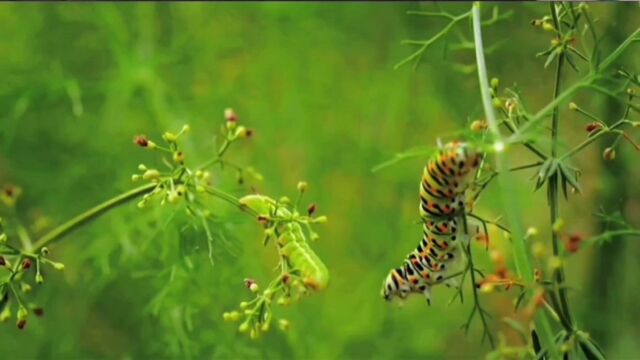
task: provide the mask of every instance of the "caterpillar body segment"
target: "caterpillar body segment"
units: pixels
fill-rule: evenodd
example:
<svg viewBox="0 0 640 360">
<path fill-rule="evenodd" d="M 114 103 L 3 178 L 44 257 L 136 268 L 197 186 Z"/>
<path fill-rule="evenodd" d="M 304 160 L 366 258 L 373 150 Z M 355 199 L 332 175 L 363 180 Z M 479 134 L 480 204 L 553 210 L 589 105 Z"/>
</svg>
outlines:
<svg viewBox="0 0 640 360">
<path fill-rule="evenodd" d="M 418 245 L 405 259 L 402 266 L 391 270 L 385 279 L 381 293 L 387 301 L 396 297 L 405 298 L 412 293 L 422 293 L 430 305 L 431 299 L 431 287 L 443 283 L 448 286 L 457 286 L 457 280 L 451 276 L 465 268 L 466 264 L 465 253 L 462 246 L 468 244 L 471 238 L 481 235 L 483 227 L 478 224 L 478 220 L 465 215 L 466 192 L 473 181 L 483 155 L 472 149 L 469 145 L 459 142 L 453 142 L 445 145 L 426 162 L 419 188 L 419 213 L 423 221 L 422 238 Z"/>
<path fill-rule="evenodd" d="M 323 290 L 328 286 L 329 278 L 329 273 L 326 266 L 309 245 L 302 227 L 300 223 L 294 220 L 287 221 L 283 220 L 275 227 L 275 231 L 277 238 L 277 245 L 280 255 L 286 259 L 293 272 L 297 274 L 301 279 L 304 285 L 315 290 Z M 276 201 L 268 197 L 260 195 L 249 195 L 240 199 L 240 205 L 249 208 L 259 216 L 268 217 L 276 217 L 282 219 L 287 219 L 292 217 L 292 212 L 287 208 L 283 206 L 279 206 Z"/>
<path fill-rule="evenodd" d="M 281 254 L 286 258 L 293 270 L 298 272 L 304 284 L 309 287 L 315 290 L 322 290 L 327 287 L 329 280 L 329 272 L 325 265 L 309 245 L 306 241 L 295 239 L 296 235 L 295 232 L 285 232 L 280 237 L 278 241 Z"/>
</svg>

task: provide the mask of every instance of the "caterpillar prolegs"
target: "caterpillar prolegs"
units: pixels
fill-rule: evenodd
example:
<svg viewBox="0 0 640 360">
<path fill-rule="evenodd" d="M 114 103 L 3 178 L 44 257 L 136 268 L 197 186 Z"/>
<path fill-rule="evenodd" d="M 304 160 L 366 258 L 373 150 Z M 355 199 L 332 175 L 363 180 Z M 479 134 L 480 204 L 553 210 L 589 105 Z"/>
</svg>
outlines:
<svg viewBox="0 0 640 360">
<path fill-rule="evenodd" d="M 418 246 L 406 258 L 401 266 L 391 270 L 385 280 L 381 294 L 387 301 L 396 297 L 405 298 L 411 293 L 422 293 L 430 305 L 431 300 L 430 291 L 431 287 L 440 283 L 457 286 L 456 280 L 450 277 L 465 266 L 465 262 L 462 244 L 467 244 L 469 239 L 481 234 L 482 224 L 465 213 L 466 191 L 472 183 L 483 156 L 467 144 L 459 142 L 452 142 L 445 145 L 429 159 L 424 169 L 419 191 L 420 196 L 419 211 L 423 224 L 423 236 Z"/>
</svg>

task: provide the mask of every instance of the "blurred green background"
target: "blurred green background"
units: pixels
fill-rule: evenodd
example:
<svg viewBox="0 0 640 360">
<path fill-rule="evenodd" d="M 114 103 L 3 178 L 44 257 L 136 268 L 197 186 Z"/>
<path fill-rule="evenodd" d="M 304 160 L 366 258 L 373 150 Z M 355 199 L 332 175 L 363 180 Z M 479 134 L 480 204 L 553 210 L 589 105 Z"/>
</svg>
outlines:
<svg viewBox="0 0 640 360">
<path fill-rule="evenodd" d="M 0 351 L 5 358 L 273 358 L 481 358 L 489 346 L 480 344 L 480 329 L 477 321 L 467 336 L 460 329 L 470 310 L 470 303 L 448 305 L 452 289 L 435 288 L 432 308 L 417 296 L 401 308 L 384 302 L 378 294 L 383 277 L 418 243 L 417 188 L 424 159 L 413 159 L 373 175 L 371 168 L 401 150 L 435 145 L 436 139 L 467 127 L 469 122 L 482 116 L 476 74 L 464 74 L 465 67 L 474 63 L 472 51 L 455 52 L 440 42 L 427 53 L 418 69 L 392 67 L 412 51 L 399 40 L 428 38 L 446 24 L 440 19 L 406 15 L 406 10 L 435 9 L 433 4 L 407 3 L 253 3 L 3 4 L 0 8 L 0 182 L 18 184 L 25 192 L 18 211 L 27 224 L 45 216 L 56 224 L 132 186 L 130 178 L 139 163 L 159 165 L 155 155 L 133 147 L 132 136 L 144 133 L 157 140 L 164 130 L 177 130 L 186 122 L 194 129 L 186 139 L 187 158 L 195 164 L 213 155 L 213 137 L 223 122 L 223 108 L 234 107 L 242 123 L 256 130 L 254 138 L 231 149 L 230 159 L 256 167 L 265 180 L 248 184 L 271 196 L 293 195 L 299 179 L 311 183 L 306 201 L 314 201 L 331 222 L 318 228 L 322 239 L 313 246 L 331 271 L 332 281 L 328 289 L 277 313 L 293 322 L 289 333 L 275 330 L 255 343 L 236 331 L 236 325 L 222 322 L 221 314 L 251 296 L 241 283 L 245 276 L 268 282 L 277 259 L 273 248 L 262 249 L 259 225 L 225 204 L 212 203 L 212 209 L 227 220 L 216 229 L 215 267 L 210 266 L 201 233 L 180 232 L 186 220 L 167 207 L 141 211 L 132 204 L 115 211 L 52 247 L 52 257 L 68 265 L 64 274 L 47 274 L 47 282 L 33 295 L 47 315 L 31 321 L 22 333 L 10 323 L 1 326 Z M 612 359 L 640 355 L 640 309 L 637 305 L 638 243 L 618 238 L 609 245 L 581 252 L 568 260 L 569 293 L 580 325 L 599 339 Z M 528 24 L 546 13 L 547 4 L 502 4 L 501 11 L 514 10 L 513 17 L 485 30 L 485 43 L 502 45 L 488 55 L 489 72 L 507 86 L 517 84 L 530 108 L 535 109 L 550 101 L 553 72 L 534 54 L 547 48 L 550 35 Z M 593 213 L 601 206 L 609 212 L 622 211 L 631 225 L 640 226 L 637 154 L 625 145 L 614 162 L 603 164 L 599 159 L 606 141 L 574 159 L 584 172 L 584 193 L 561 205 L 568 229 L 590 236 L 602 230 Z M 594 4 L 603 50 L 610 50 L 640 25 L 638 4 Z M 531 172 L 512 176 L 524 205 L 525 223 L 549 234 L 544 192 L 532 193 Z M 583 94 L 576 101 L 610 122 L 620 117 L 621 105 L 599 95 Z M 563 110 L 561 132 L 567 146 L 583 140 L 585 120 Z M 513 294 L 500 293 L 482 298 L 496 320 L 511 314 Z M 495 188 L 488 189 L 477 211 L 489 218 L 500 215 Z M 233 184 L 233 174 L 213 174 L 219 185 L 239 195 L 251 191 Z M 519 338 L 497 320 L 491 324 L 516 345 Z M 493 267 L 481 247 L 474 247 L 480 265 L 490 271 Z M 533 160 L 525 151 L 515 151 L 510 158 L 514 165 Z M 450 12 L 467 11 L 469 4 L 442 4 Z M 624 60 L 639 71 L 637 49 Z M 497 238 L 495 245 L 509 255 L 509 245 Z M 467 23 L 459 28 L 470 39 Z"/>
</svg>

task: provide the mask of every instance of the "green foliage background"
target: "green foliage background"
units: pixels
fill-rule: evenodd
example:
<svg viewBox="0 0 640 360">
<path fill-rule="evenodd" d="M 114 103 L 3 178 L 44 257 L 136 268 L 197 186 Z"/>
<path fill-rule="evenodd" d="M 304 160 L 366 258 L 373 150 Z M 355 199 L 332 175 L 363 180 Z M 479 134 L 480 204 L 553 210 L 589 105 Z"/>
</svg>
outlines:
<svg viewBox="0 0 640 360">
<path fill-rule="evenodd" d="M 4 323 L 0 337 L 0 353 L 12 358 L 146 358 L 150 356 L 220 358 L 477 358 L 489 349 L 479 343 L 479 323 L 465 337 L 460 329 L 472 304 L 447 304 L 454 292 L 438 287 L 432 308 L 416 297 L 400 308 L 385 303 L 378 294 L 383 276 L 418 242 L 417 192 L 423 159 L 411 160 L 373 175 L 370 168 L 400 151 L 416 146 L 433 146 L 438 137 L 450 135 L 482 115 L 476 75 L 465 75 L 457 64 L 473 65 L 473 53 L 448 50 L 441 42 L 428 52 L 416 72 L 407 67 L 394 71 L 392 66 L 410 52 L 399 40 L 427 38 L 444 24 L 437 19 L 405 15 L 406 10 L 434 7 L 415 3 L 384 3 L 316 4 L 267 3 L 3 4 L 0 12 L 0 181 L 18 184 L 26 192 L 18 211 L 28 223 L 41 213 L 58 223 L 132 186 L 129 178 L 139 163 L 154 164 L 156 157 L 131 145 L 133 135 L 143 133 L 158 139 L 163 131 L 190 123 L 193 130 L 186 142 L 188 161 L 199 162 L 213 155 L 213 135 L 223 122 L 222 109 L 233 106 L 243 123 L 257 131 L 254 139 L 231 150 L 234 161 L 253 165 L 266 179 L 249 184 L 265 194 L 293 196 L 299 179 L 310 182 L 309 197 L 331 221 L 319 229 L 321 238 L 314 247 L 332 272 L 330 288 L 278 313 L 293 322 L 287 334 L 276 330 L 254 343 L 238 333 L 220 316 L 250 296 L 241 283 L 245 276 L 267 281 L 276 262 L 273 248 L 262 249 L 259 225 L 223 203 L 213 202 L 211 208 L 229 222 L 218 226 L 214 268 L 209 264 L 202 232 L 181 231 L 187 219 L 167 208 L 140 211 L 131 203 L 51 247 L 52 257 L 68 265 L 64 274 L 50 273 L 35 297 L 47 313 L 42 319 L 32 319 L 24 332 Z M 619 240 L 574 256 L 568 263 L 569 282 L 576 287 L 570 294 L 582 326 L 598 337 L 612 359 L 639 353 L 638 336 L 637 242 Z M 504 86 L 518 85 L 531 108 L 543 105 L 551 98 L 552 70 L 544 70 L 535 53 L 547 47 L 550 36 L 528 23 L 548 11 L 547 4 L 503 4 L 499 7 L 516 11 L 510 19 L 486 30 L 486 44 L 503 43 L 488 55 L 490 75 L 499 77 Z M 575 160 L 584 169 L 584 194 L 562 204 L 568 228 L 590 236 L 600 231 L 593 213 L 600 205 L 610 212 L 622 211 L 633 225 L 639 226 L 638 154 L 624 148 L 614 163 L 601 164 L 600 149 L 594 146 Z M 603 38 L 602 49 L 611 49 L 640 24 L 638 4 L 601 4 L 593 6 Z M 544 193 L 533 193 L 529 172 L 513 176 L 527 209 L 526 224 L 548 232 Z M 576 101 L 608 120 L 617 119 L 621 106 L 600 96 L 587 95 Z M 562 133 L 567 146 L 583 140 L 585 120 L 562 109 Z M 497 320 L 511 313 L 511 297 L 501 293 L 483 297 Z M 491 218 L 501 214 L 489 188 L 477 211 Z M 217 182 L 236 188 L 237 195 L 249 191 L 233 184 L 233 175 L 213 174 Z M 474 248 L 480 263 L 488 270 L 492 268 L 482 247 Z M 511 156 L 515 165 L 532 160 L 522 151 Z M 638 71 L 637 48 L 625 60 Z M 468 4 L 445 4 L 451 12 L 468 9 Z M 508 328 L 494 322 L 515 343 L 519 340 Z M 496 245 L 509 251 L 505 241 Z"/>
</svg>

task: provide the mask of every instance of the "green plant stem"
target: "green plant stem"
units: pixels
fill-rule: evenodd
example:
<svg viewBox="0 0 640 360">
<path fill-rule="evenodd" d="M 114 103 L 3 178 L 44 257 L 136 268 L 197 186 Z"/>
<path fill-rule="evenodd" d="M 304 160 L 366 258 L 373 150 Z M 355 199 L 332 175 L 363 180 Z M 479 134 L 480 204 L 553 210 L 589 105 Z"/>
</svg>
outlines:
<svg viewBox="0 0 640 360">
<path fill-rule="evenodd" d="M 55 242 L 89 222 L 96 219 L 108 211 L 132 200 L 151 191 L 156 187 L 156 183 L 149 183 L 121 194 L 98 205 L 80 214 L 63 224 L 50 231 L 35 242 L 34 249 L 38 250 Z"/>
<path fill-rule="evenodd" d="M 434 43 L 442 37 L 446 35 L 457 23 L 469 17 L 470 14 L 468 12 L 457 16 L 451 17 L 451 21 L 439 32 L 428 40 L 416 42 L 414 41 L 410 42 L 413 44 L 418 44 L 422 45 L 419 49 L 396 65 L 395 64 L 394 69 L 397 69 L 407 63 L 415 59 L 419 59 L 426 50 Z"/>
<path fill-rule="evenodd" d="M 572 318 L 569 307 L 566 291 L 564 287 L 565 277 L 564 268 L 560 267 L 555 273 L 555 277 L 556 287 L 561 307 L 559 314 L 565 318 L 568 324 L 573 324 Z M 556 172 L 549 178 L 548 187 L 550 202 L 550 218 L 551 228 L 558 221 L 559 215 L 559 211 L 558 172 Z M 557 158 L 559 125 L 559 110 L 557 106 L 553 108 L 552 117 L 551 142 L 551 154 L 552 158 Z M 554 84 L 553 98 L 554 100 L 560 95 L 561 82 L 563 66 L 565 61 L 565 52 L 559 54 L 557 62 Z M 559 237 L 557 231 L 552 231 L 552 247 L 554 256 L 559 256 Z M 560 32 L 560 25 L 556 11 L 555 3 L 550 2 L 550 9 L 554 23 L 555 28 Z M 572 329 L 567 329 L 567 331 L 572 331 Z"/>
<path fill-rule="evenodd" d="M 519 216 L 521 207 L 518 203 L 517 197 L 513 196 L 515 192 L 512 183 L 502 177 L 498 177 L 501 193 L 501 201 L 511 228 L 514 258 L 518 275 L 525 283 L 530 284 L 534 283 L 534 275 L 529 252 L 524 236 L 524 227 Z M 491 100 L 490 90 L 484 54 L 482 39 L 480 8 L 480 3 L 475 1 L 472 11 L 472 17 L 474 40 L 476 47 L 476 61 L 484 112 L 495 140 L 502 141 Z M 535 325 L 544 346 L 554 359 L 560 357 L 555 345 L 554 334 L 548 319 L 543 312 L 535 316 Z M 495 156 L 496 164 L 496 169 L 499 173 L 504 166 L 501 153 L 497 152 Z"/>
<path fill-rule="evenodd" d="M 600 77 L 600 74 L 614 63 L 630 45 L 636 42 L 640 42 L 640 28 L 638 28 L 609 55 L 604 59 L 600 65 L 591 72 L 560 93 L 549 103 L 529 119 L 527 123 L 520 128 L 518 133 L 511 136 L 508 140 L 510 142 L 517 142 L 520 136 L 536 126 L 554 109 L 571 97 L 582 88 L 589 87 L 594 81 Z"/>
<path fill-rule="evenodd" d="M 569 151 L 558 158 L 559 162 L 574 155 L 584 148 L 592 143 L 599 138 L 605 135 L 609 134 L 615 129 L 624 123 L 623 121 L 619 121 L 613 125 L 607 130 L 603 130 L 585 140 Z"/>
</svg>

